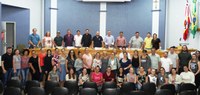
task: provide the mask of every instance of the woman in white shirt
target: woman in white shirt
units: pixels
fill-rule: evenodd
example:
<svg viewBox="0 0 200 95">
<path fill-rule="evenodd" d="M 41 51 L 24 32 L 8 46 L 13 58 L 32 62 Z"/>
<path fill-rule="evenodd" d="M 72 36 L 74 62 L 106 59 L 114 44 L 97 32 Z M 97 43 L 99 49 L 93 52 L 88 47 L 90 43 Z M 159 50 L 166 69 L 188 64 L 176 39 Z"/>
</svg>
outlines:
<svg viewBox="0 0 200 95">
<path fill-rule="evenodd" d="M 83 68 L 82 72 L 79 76 L 79 85 L 83 85 L 83 83 L 89 81 L 89 76 L 87 72 L 87 69 L 85 68 Z"/>
<path fill-rule="evenodd" d="M 101 68 L 102 62 L 100 58 L 100 54 L 101 53 L 97 52 L 93 60 L 92 69 L 93 71 L 95 67 L 99 66 L 100 70 Z"/>
<path fill-rule="evenodd" d="M 152 69 L 151 72 L 152 73 L 148 75 L 146 79 L 146 82 L 153 83 L 157 86 L 158 84 L 158 79 L 156 74 L 156 70 L 154 69 Z"/>
<path fill-rule="evenodd" d="M 71 69 L 70 67 L 69 72 L 66 76 L 65 79 L 66 77 L 66 81 L 76 81 L 76 76 L 75 71 L 72 67 Z"/>
<path fill-rule="evenodd" d="M 195 81 L 195 76 L 193 72 L 192 74 L 191 70 L 190 72 L 187 66 L 184 66 L 183 68 L 184 70 L 185 71 L 180 74 L 182 81 L 182 83 L 189 83 L 196 84 L 194 83 Z"/>
<path fill-rule="evenodd" d="M 53 41 L 50 35 L 50 32 L 46 32 L 45 37 L 43 39 L 43 47 L 46 48 L 52 48 L 53 46 Z"/>
<path fill-rule="evenodd" d="M 171 73 L 170 75 L 169 73 L 168 80 L 169 84 L 174 84 L 176 89 L 177 91 L 179 86 L 179 85 L 182 81 L 180 75 L 179 76 L 176 72 L 176 68 L 172 68 Z"/>
</svg>

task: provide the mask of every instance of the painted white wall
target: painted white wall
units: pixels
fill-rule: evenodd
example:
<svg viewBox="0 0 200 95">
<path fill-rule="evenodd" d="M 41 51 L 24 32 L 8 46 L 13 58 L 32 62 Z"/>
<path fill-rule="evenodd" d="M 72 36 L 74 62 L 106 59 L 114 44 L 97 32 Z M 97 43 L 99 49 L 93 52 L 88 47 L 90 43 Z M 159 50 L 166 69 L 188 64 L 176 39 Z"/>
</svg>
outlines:
<svg viewBox="0 0 200 95">
<path fill-rule="evenodd" d="M 168 0 L 167 8 L 166 21 L 167 21 L 166 24 L 166 32 L 165 30 L 167 38 L 166 43 L 166 47 L 174 46 L 178 46 L 180 42 L 179 39 L 184 37 L 183 36 L 184 28 L 185 10 L 186 0 Z M 183 41 L 183 39 L 182 39 L 181 43 L 189 43 L 188 47 L 191 48 L 200 49 L 200 33 L 199 31 L 196 35 L 195 39 L 194 40 L 191 33 L 188 39 L 189 40 Z M 190 2 L 190 6 L 192 5 Z M 191 6 L 190 10 L 192 8 Z"/>
<path fill-rule="evenodd" d="M 42 36 L 41 34 L 43 33 L 43 24 L 42 26 L 43 20 L 43 18 L 42 11 L 43 13 L 42 8 L 43 10 L 42 6 L 43 7 L 42 3 L 43 5 L 42 1 L 44 0 L 0 0 L 1 3 L 3 4 L 15 6 L 20 7 L 26 8 L 30 9 L 30 33 L 32 33 L 32 28 L 37 28 L 38 32 L 38 34 Z"/>
</svg>

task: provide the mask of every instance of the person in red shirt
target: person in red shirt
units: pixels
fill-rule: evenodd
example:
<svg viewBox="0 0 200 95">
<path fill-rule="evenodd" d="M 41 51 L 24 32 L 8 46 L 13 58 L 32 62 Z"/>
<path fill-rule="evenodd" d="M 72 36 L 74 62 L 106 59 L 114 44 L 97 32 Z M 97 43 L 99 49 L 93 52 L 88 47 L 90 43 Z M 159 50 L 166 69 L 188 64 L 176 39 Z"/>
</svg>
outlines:
<svg viewBox="0 0 200 95">
<path fill-rule="evenodd" d="M 46 53 L 44 49 L 42 48 L 41 47 L 40 52 L 38 56 L 39 68 L 39 70 L 41 74 L 40 75 L 40 79 L 39 80 L 42 87 L 44 80 L 42 79 L 46 79 L 42 77 L 44 77 L 45 70 L 44 65 L 44 59 L 46 55 Z"/>
<path fill-rule="evenodd" d="M 106 71 L 103 75 L 103 81 L 106 82 L 111 82 L 109 81 L 114 82 L 115 80 L 115 76 L 113 72 L 112 74 L 111 68 L 112 67 L 108 66 Z"/>
<path fill-rule="evenodd" d="M 101 86 L 103 82 L 103 75 L 100 71 L 100 67 L 98 66 L 96 66 L 95 69 L 95 71 L 91 73 L 91 81 L 96 83 L 98 85 L 96 86 Z"/>
</svg>

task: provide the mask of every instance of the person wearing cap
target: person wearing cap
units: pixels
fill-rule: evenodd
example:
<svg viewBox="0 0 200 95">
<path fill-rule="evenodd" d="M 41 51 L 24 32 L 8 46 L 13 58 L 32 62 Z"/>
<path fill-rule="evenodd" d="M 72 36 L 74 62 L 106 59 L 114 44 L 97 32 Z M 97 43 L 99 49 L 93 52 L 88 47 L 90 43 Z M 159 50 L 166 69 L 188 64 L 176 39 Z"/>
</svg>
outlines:
<svg viewBox="0 0 200 95">
<path fill-rule="evenodd" d="M 57 47 L 63 46 L 64 42 L 63 43 L 63 39 L 60 35 L 60 32 L 58 30 L 56 37 L 54 39 L 54 46 Z"/>
</svg>

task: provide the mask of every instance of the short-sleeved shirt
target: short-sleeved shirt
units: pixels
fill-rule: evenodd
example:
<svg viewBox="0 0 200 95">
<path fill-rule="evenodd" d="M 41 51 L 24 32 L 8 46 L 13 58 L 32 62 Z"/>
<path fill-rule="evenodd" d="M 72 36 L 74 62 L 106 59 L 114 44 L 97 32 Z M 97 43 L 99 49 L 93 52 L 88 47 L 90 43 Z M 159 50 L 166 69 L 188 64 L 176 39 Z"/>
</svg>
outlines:
<svg viewBox="0 0 200 95">
<path fill-rule="evenodd" d="M 82 38 L 81 44 L 82 42 L 83 47 L 90 47 L 92 41 L 92 37 L 91 34 L 84 34 Z"/>
<path fill-rule="evenodd" d="M 168 58 L 170 58 L 172 62 L 173 66 L 172 64 L 173 68 L 177 68 L 176 65 L 177 62 L 176 62 L 179 58 L 178 59 L 178 54 L 174 53 L 174 54 L 169 53 L 168 56 Z"/>
<path fill-rule="evenodd" d="M 90 65 L 89 66 L 89 67 L 84 64 L 83 63 L 83 67 L 88 68 L 86 69 L 91 69 L 92 62 L 93 58 L 92 60 L 92 55 L 90 54 L 88 55 L 84 54 L 82 58 L 83 58 L 83 61 L 85 59 L 86 60 L 86 64 Z"/>
<path fill-rule="evenodd" d="M 158 69 L 158 65 L 160 61 L 160 56 L 157 54 L 154 55 L 150 54 L 149 57 L 150 55 L 151 63 L 151 67 L 154 69 Z"/>
<path fill-rule="evenodd" d="M 101 36 L 96 37 L 98 36 L 95 36 L 93 37 L 94 47 L 102 47 L 102 43 L 103 39 Z"/>
<path fill-rule="evenodd" d="M 146 37 L 144 41 L 145 43 L 145 47 L 143 48 L 147 49 L 151 49 L 152 47 L 152 38 L 150 37 L 151 38 Z"/>
<path fill-rule="evenodd" d="M 110 75 L 107 75 L 106 71 L 103 75 L 103 77 L 105 81 L 105 82 L 112 81 L 112 79 L 115 79 L 115 76 L 111 71 Z"/>
<path fill-rule="evenodd" d="M 156 40 L 152 39 L 152 47 L 156 49 L 156 50 L 159 49 L 160 45 L 159 45 L 161 41 L 160 40 L 158 37 Z"/>
<path fill-rule="evenodd" d="M 71 33 L 70 35 L 66 34 L 64 37 L 65 47 L 69 46 L 73 46 L 74 37 Z"/>
<path fill-rule="evenodd" d="M 54 39 L 54 43 L 55 42 L 57 46 L 62 46 L 62 43 L 63 39 L 60 35 L 59 37 L 55 37 Z"/>
<path fill-rule="evenodd" d="M 9 68 L 13 68 L 12 62 L 13 60 L 13 55 L 11 53 L 10 55 L 6 53 L 2 55 L 2 61 L 4 61 L 4 66 L 5 70 L 8 70 Z"/>
<path fill-rule="evenodd" d="M 56 71 L 56 73 L 55 73 L 52 71 L 49 72 L 50 80 L 53 81 L 57 81 L 58 76 L 59 77 Z"/>
<path fill-rule="evenodd" d="M 102 80 L 100 79 L 103 79 L 103 74 L 101 72 L 97 73 L 93 72 L 91 75 L 91 79 L 93 83 L 94 81 L 97 85 L 101 85 L 102 84 Z"/>
<path fill-rule="evenodd" d="M 30 34 L 28 40 L 30 41 L 35 45 L 37 45 L 40 40 L 40 36 L 37 34 L 33 35 L 35 34 Z"/>
<path fill-rule="evenodd" d="M 160 85 L 164 85 L 166 82 L 166 80 L 164 79 L 168 78 L 167 74 L 163 75 L 162 76 L 159 72 L 158 77 L 158 84 Z"/>
<path fill-rule="evenodd" d="M 126 46 L 126 39 L 127 38 L 118 36 L 116 40 L 117 44 L 116 42 L 117 46 Z"/>
<path fill-rule="evenodd" d="M 14 65 L 16 69 L 21 69 L 21 56 L 20 55 L 16 56 L 18 55 L 14 55 L 13 57 L 13 61 L 16 63 Z"/>
<path fill-rule="evenodd" d="M 161 58 L 161 64 L 163 65 L 161 65 L 165 70 L 165 72 L 170 72 L 170 65 L 172 65 L 172 62 L 170 58 Z"/>
<path fill-rule="evenodd" d="M 137 75 L 133 74 L 128 73 L 126 77 L 127 78 L 127 82 L 134 82 L 136 80 L 136 76 Z"/>
<path fill-rule="evenodd" d="M 75 35 L 74 38 L 76 48 L 77 47 L 81 47 L 82 45 L 81 46 L 82 35 Z"/>
<path fill-rule="evenodd" d="M 38 56 L 40 60 L 40 65 L 41 67 L 44 66 L 44 59 L 46 55 L 47 54 L 42 54 L 41 52 Z"/>
<path fill-rule="evenodd" d="M 135 36 L 131 37 L 131 38 L 129 42 L 130 45 L 131 43 L 131 48 L 141 48 L 143 41 L 144 40 L 140 37 L 136 38 L 136 36 Z"/>
<path fill-rule="evenodd" d="M 44 37 L 44 46 L 47 48 L 51 48 L 53 45 L 52 38 L 50 37 Z"/>
<path fill-rule="evenodd" d="M 30 67 L 29 66 L 29 57 L 26 57 L 22 56 L 21 59 L 21 67 L 22 69 Z"/>
</svg>

